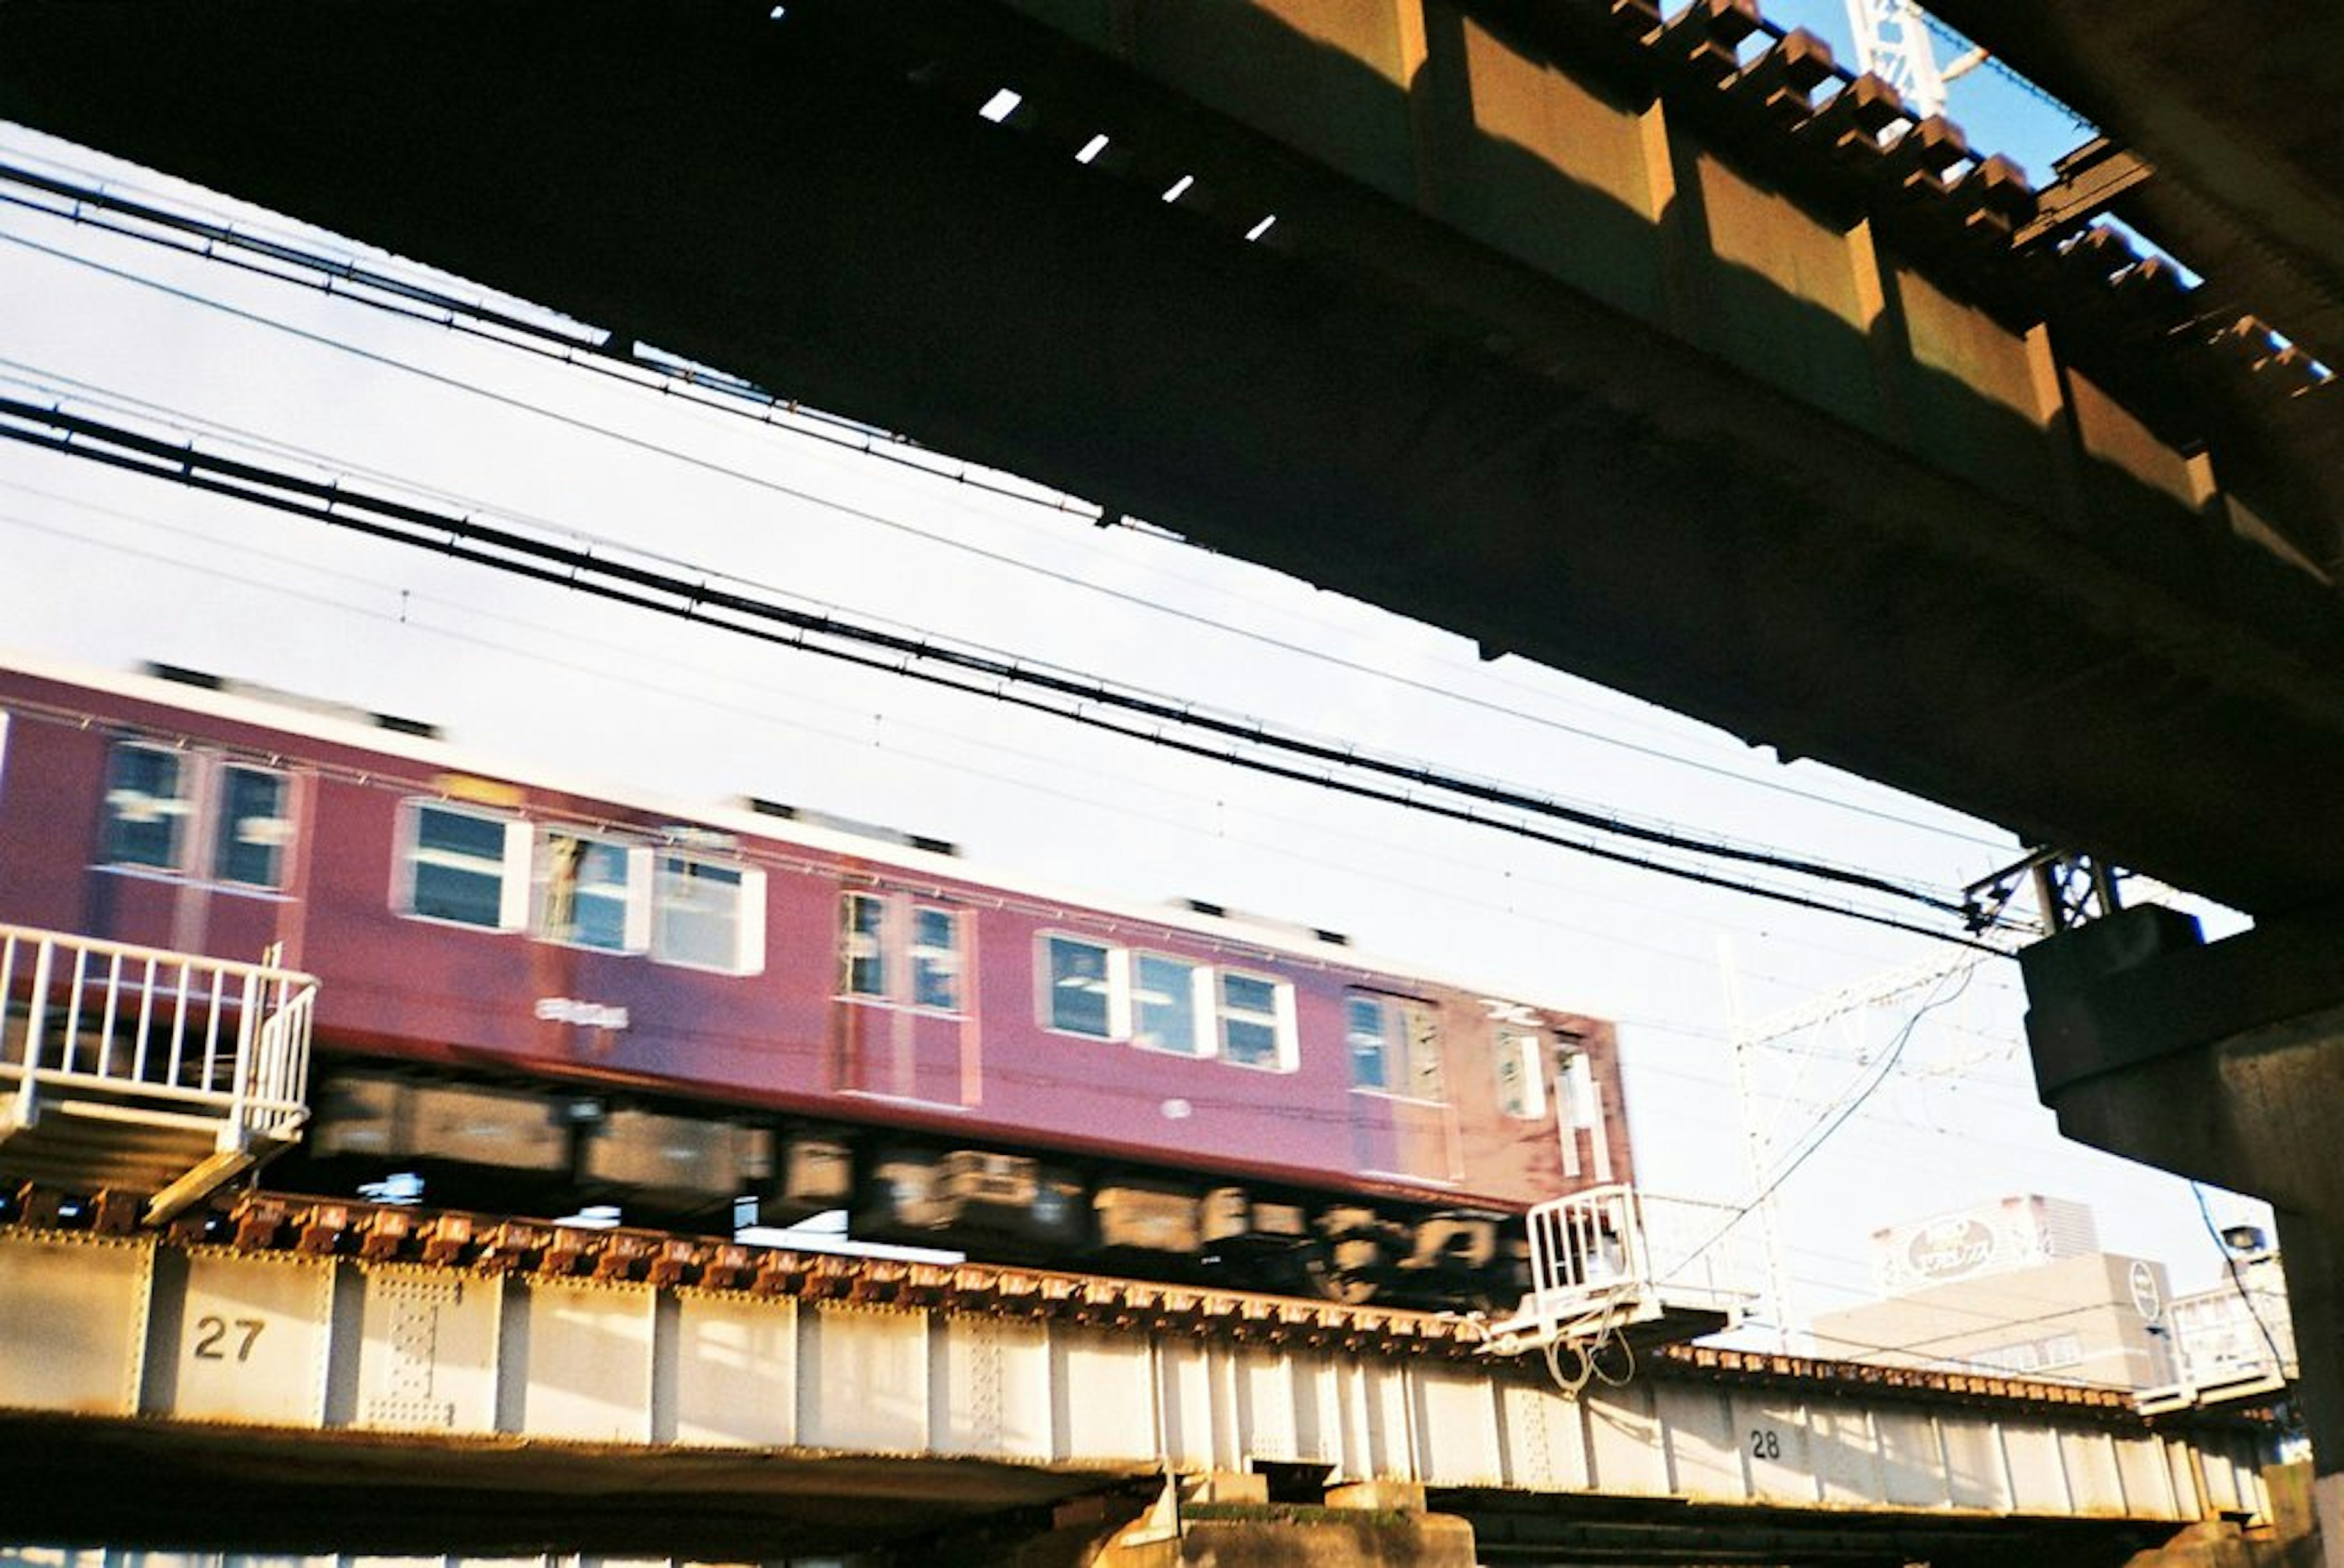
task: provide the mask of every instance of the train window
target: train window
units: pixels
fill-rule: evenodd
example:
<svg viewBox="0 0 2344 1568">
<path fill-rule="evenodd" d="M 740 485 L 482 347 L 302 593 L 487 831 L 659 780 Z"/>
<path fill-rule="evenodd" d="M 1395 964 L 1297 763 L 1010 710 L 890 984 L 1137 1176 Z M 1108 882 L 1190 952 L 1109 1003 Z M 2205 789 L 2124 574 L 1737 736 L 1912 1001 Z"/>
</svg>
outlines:
<svg viewBox="0 0 2344 1568">
<path fill-rule="evenodd" d="M 891 996 L 888 981 L 884 936 L 885 900 L 874 895 L 848 894 L 843 904 L 842 992 L 846 995 L 886 999 Z"/>
<path fill-rule="evenodd" d="M 930 1010 L 955 1013 L 960 1007 L 959 916 L 950 908 L 875 893 L 848 893 L 842 905 L 841 995 Z"/>
<path fill-rule="evenodd" d="M 1386 1005 L 1382 998 L 1355 996 L 1349 998 L 1347 1012 L 1347 1037 L 1352 1067 L 1352 1082 L 1355 1087 L 1389 1091 L 1395 1088 L 1398 1074 L 1388 1022 Z"/>
<path fill-rule="evenodd" d="M 959 1007 L 959 983 L 958 918 L 954 911 L 930 905 L 914 905 L 912 913 L 911 967 L 914 1007 L 951 1011 Z"/>
<path fill-rule="evenodd" d="M 177 870 L 182 865 L 182 831 L 192 806 L 187 787 L 191 769 L 180 752 L 149 744 L 127 742 L 116 745 L 110 762 L 106 798 L 106 818 L 105 856 L 107 864 Z"/>
<path fill-rule="evenodd" d="M 1290 986 L 1273 979 L 1225 970 L 1218 973 L 1218 1017 L 1221 1055 L 1237 1065 L 1286 1071 L 1295 1068 L 1293 1004 Z"/>
<path fill-rule="evenodd" d="M 549 826 L 539 833 L 536 863 L 536 934 L 550 941 L 608 951 L 641 951 L 648 946 L 648 902 L 642 894 L 648 854 L 622 843 L 565 828 Z"/>
<path fill-rule="evenodd" d="M 1134 1012 L 1135 1021 L 1134 1043 L 1142 1047 L 1191 1056 L 1209 1055 L 1211 1047 L 1198 1027 L 1199 1018 L 1210 1010 L 1209 968 L 1187 961 L 1157 954 L 1141 953 L 1135 956 Z"/>
<path fill-rule="evenodd" d="M 1437 1101 L 1446 1098 L 1437 1010 L 1423 1003 L 1392 996 L 1354 993 L 1347 1002 L 1347 1031 L 1354 1087 Z"/>
<path fill-rule="evenodd" d="M 432 802 L 410 802 L 404 831 L 406 882 L 400 906 L 413 916 L 492 929 L 517 929 L 524 924 L 528 886 L 525 872 L 529 841 L 526 824 L 493 814 Z"/>
<path fill-rule="evenodd" d="M 1116 983 L 1124 968 L 1124 950 L 1078 938 L 1055 935 L 1043 936 L 1046 995 L 1043 1013 L 1050 1028 L 1101 1039 L 1120 1038 L 1127 1033 L 1127 987 Z"/>
<path fill-rule="evenodd" d="M 663 962 L 732 974 L 754 974 L 763 969 L 763 874 L 756 870 L 675 853 L 660 855 L 654 886 L 653 956 Z"/>
<path fill-rule="evenodd" d="M 1500 1031 L 1497 1037 L 1495 1061 L 1499 1106 L 1503 1114 L 1522 1118 L 1541 1118 L 1545 1113 L 1545 1092 L 1541 1037 L 1533 1033 Z"/>
<path fill-rule="evenodd" d="M 289 780 L 280 772 L 230 762 L 220 768 L 220 810 L 214 851 L 213 875 L 219 881 L 262 888 L 281 887 L 283 851 L 292 831 L 286 811 Z"/>
</svg>

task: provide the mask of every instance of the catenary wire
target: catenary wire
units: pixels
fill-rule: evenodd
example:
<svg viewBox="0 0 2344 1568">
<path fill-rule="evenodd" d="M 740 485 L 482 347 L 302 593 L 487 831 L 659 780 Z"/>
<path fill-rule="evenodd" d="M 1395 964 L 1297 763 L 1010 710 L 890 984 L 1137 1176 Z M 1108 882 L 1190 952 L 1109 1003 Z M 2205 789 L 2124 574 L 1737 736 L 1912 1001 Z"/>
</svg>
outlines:
<svg viewBox="0 0 2344 1568">
<path fill-rule="evenodd" d="M 19 422 L 0 432 L 16 440 L 441 553 L 584 593 L 995 698 L 1194 754 L 1235 759 L 1240 755 L 1083 710 L 1092 704 L 1310 761 L 1457 794 L 1480 804 L 1557 818 L 1578 827 L 1674 851 L 1713 856 L 1896 897 L 1944 913 L 1962 914 L 1961 905 L 1907 884 L 1812 860 L 1702 839 L 1558 804 L 1507 786 L 1441 774 L 1425 765 L 1276 731 L 1252 718 L 1234 717 L 923 638 L 909 637 L 755 600 L 736 592 L 597 556 L 591 550 L 537 541 L 506 529 L 363 494 L 336 482 L 306 480 L 15 400 L 0 398 L 0 412 Z M 1245 756 L 1241 764 L 1272 775 L 1299 779 L 1616 859 L 1620 854 L 1395 791 L 1329 779 L 1298 767 Z M 2000 948 L 1858 908 L 1669 865 L 1665 873 L 1807 907 L 1819 907 L 1993 952 Z M 922 662 L 995 683 L 988 688 L 914 665 Z M 1072 711 L 1009 689 L 1014 685 L 1077 704 Z M 872 652 L 854 653 L 807 639 L 833 637 Z M 1627 863 L 1660 866 L 1666 864 L 1627 856 Z"/>
<path fill-rule="evenodd" d="M 1900 1030 L 1871 1081 L 1849 1098 L 1836 1114 L 1814 1123 L 1793 1155 L 1751 1196 L 1723 1226 L 1688 1253 L 1679 1266 L 1680 1271 L 1702 1256 L 1777 1191 L 1811 1157 L 1825 1145 L 1886 1078 L 1919 1024 L 1933 1009 L 1959 996 L 1974 969 L 1964 969 L 1959 976 L 1959 984 L 1931 997 L 1916 1009 Z"/>
<path fill-rule="evenodd" d="M 1755 783 L 1758 782 L 1763 782 L 1762 781 L 1743 781 L 1746 782 L 1752 782 Z M 1862 809 L 1860 808 L 1855 808 L 1852 807 L 1849 809 Z M 1838 804 L 1837 802 L 1833 804 Z"/>
<path fill-rule="evenodd" d="M 662 393 L 679 386 L 717 393 L 715 399 L 688 398 L 695 405 L 901 464 L 922 473 L 1104 523 L 1114 516 L 1046 487 L 986 481 L 977 465 L 942 458 L 922 462 L 927 449 L 869 425 L 826 413 L 722 372 L 668 370 L 659 359 L 611 349 L 612 336 L 571 320 L 535 321 L 342 258 L 316 254 L 289 242 L 248 235 L 227 221 L 197 218 L 83 184 L 0 164 L 0 183 L 12 179 L 73 202 L 70 211 L 1 196 L 0 201 L 279 281 L 294 282 L 283 273 L 227 255 L 222 247 L 249 248 L 266 259 L 313 271 L 334 298 L 542 357 L 648 390 L 639 373 L 659 376 Z M 1931 823 L 1740 774 L 1691 757 L 1656 752 L 1684 766 L 1961 841 L 1999 846 L 1999 843 L 1952 824 Z M 1486 705 L 1509 716 L 1636 750 L 1634 744 L 1494 703 Z M 202 242 L 175 247 L 161 234 L 91 216 L 82 208 L 114 211 Z M 1344 667 L 1421 690 L 1435 689 L 1376 667 L 1327 655 Z M 837 435 L 775 422 L 776 412 L 853 433 Z M 336 290 L 338 279 L 389 294 L 389 299 Z M 1158 530 L 1144 533 L 1199 551 L 1207 548 Z M 1207 622 L 1235 634 L 1253 635 L 1245 628 Z M 1459 694 L 1441 688 L 1440 694 L 1460 701 Z"/>
<path fill-rule="evenodd" d="M 667 698 L 686 700 L 764 723 L 779 723 L 843 744 L 867 746 L 869 740 L 802 721 L 779 721 L 767 707 L 725 702 L 697 689 L 648 680 L 639 673 L 592 666 L 423 621 L 419 612 L 433 600 L 412 601 L 402 590 L 399 612 L 328 599 L 173 555 L 94 538 L 86 532 L 53 528 L 34 520 L 0 511 L 0 523 L 66 540 L 82 547 L 107 550 L 325 605 L 340 612 L 392 620 L 423 632 L 589 674 L 601 682 L 620 681 Z M 1707 969 L 1711 960 L 1683 949 L 1623 936 L 1616 930 L 1574 924 L 1491 899 L 1472 897 L 1443 886 L 1365 871 L 1357 860 L 1335 860 L 1301 855 L 1284 839 L 1238 838 L 1238 842 L 1410 892 L 1490 910 L 1643 953 L 1689 967 Z M 378 578 L 307 563 L 286 561 L 246 544 L 31 487 L 0 480 L 0 490 L 11 490 L 197 541 L 213 550 L 228 550 L 368 588 L 382 589 Z M 1100 804 L 1092 795 L 1038 784 L 1029 778 L 989 771 L 956 759 L 898 748 L 894 750 L 914 760 L 1094 806 Z M 937 738 L 1031 761 L 1046 761 L 1039 754 L 1020 751 L 994 739 L 940 730 L 913 722 L 906 728 L 927 731 Z M 520 631 L 574 641 L 592 641 L 548 624 L 449 602 L 448 607 L 470 614 L 480 614 Z M 1386 841 L 1331 828 L 1322 820 L 1308 821 L 1248 807 L 1246 814 L 1390 849 Z M 1728 1032 L 1671 1021 L 1622 1017 L 1621 1022 L 1724 1041 Z M 1575 890 L 1538 878 L 1519 876 L 1510 867 L 1480 868 L 1531 893 L 1572 894 Z M 1091 770 L 1086 770 L 1128 787 L 1142 787 L 1199 803 L 1205 796 L 1172 790 L 1155 778 Z M 1141 816 L 1163 825 L 1204 832 L 1180 818 L 1147 814 L 1124 804 L 1114 808 L 1118 814 Z M 1860 956 L 1838 946 L 1776 935 L 1774 938 L 1841 958 Z M 1681 909 L 1630 899 L 1625 904 L 1674 921 L 1695 918 Z M 768 688 L 777 696 L 845 711 L 846 704 L 813 697 L 803 692 Z M 1743 979 L 1793 989 L 1803 986 L 1779 976 L 1755 971 L 1744 974 Z M 1689 1081 L 1709 1081 L 1682 1073 Z"/>
<path fill-rule="evenodd" d="M 2284 1363 L 2276 1338 L 2244 1280 L 2238 1258 L 2214 1224 L 2203 1186 L 2196 1180 L 2187 1182 L 2199 1217 L 2208 1236 L 2221 1254 L 2228 1280 L 2256 1326 L 2271 1355 L 2274 1369 L 2281 1368 Z"/>
<path fill-rule="evenodd" d="M 1299 643 L 1173 607 L 1009 555 L 990 551 L 894 520 L 802 493 L 770 480 L 617 431 L 387 355 L 266 317 L 215 299 L 18 236 L 0 232 L 0 238 L 62 261 L 280 332 L 532 413 L 649 449 L 678 460 L 836 510 L 878 524 L 908 532 L 947 548 L 968 551 L 990 560 L 1180 619 L 1459 703 L 1630 752 L 1667 760 L 1672 764 L 1793 798 L 1803 799 L 1894 824 L 1984 845 L 1999 844 L 1965 828 L 1925 820 L 1807 790 L 1776 780 L 1761 778 L 1661 748 L 1652 747 L 1486 699 L 1477 698 Z M 595 361 L 579 361 L 567 353 L 556 358 L 613 374 L 611 366 Z M 925 465 L 911 465 L 935 478 L 957 477 Z M 866 440 L 851 444 L 864 451 L 885 455 Z M 783 404 L 794 412 L 829 420 L 794 404 Z M 368 303 L 360 297 L 339 293 L 335 298 Z M 703 400 L 692 400 L 703 407 L 721 408 Z M 771 399 L 773 395 L 753 388 L 755 396 Z M 1012 493 L 1005 487 L 991 486 L 1004 494 Z M 837 421 L 862 430 L 853 421 Z M 56 216 L 51 208 L 33 207 Z"/>
</svg>

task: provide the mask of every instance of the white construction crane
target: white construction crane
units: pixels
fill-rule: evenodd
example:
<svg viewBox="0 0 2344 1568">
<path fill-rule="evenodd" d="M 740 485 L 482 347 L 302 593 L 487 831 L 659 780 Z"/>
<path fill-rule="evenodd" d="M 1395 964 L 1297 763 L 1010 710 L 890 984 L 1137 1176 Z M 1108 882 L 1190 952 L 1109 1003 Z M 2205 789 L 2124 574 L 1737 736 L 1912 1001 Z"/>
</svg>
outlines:
<svg viewBox="0 0 2344 1568">
<path fill-rule="evenodd" d="M 1847 0 L 1847 10 L 1854 37 L 1856 66 L 1894 85 L 1917 118 L 1940 114 L 1945 109 L 1946 84 L 1971 70 L 1986 58 L 1984 49 L 1973 49 L 1941 72 L 1935 61 L 1926 17 L 1914 0 Z"/>
</svg>

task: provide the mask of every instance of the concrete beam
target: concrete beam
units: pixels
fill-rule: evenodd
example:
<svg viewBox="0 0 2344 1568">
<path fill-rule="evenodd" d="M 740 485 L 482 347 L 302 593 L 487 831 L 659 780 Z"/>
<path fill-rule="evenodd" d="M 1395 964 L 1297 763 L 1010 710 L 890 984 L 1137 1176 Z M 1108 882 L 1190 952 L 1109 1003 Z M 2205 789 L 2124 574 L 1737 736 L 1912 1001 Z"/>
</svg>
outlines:
<svg viewBox="0 0 2344 1568">
<path fill-rule="evenodd" d="M 2330 362 L 2344 362 L 2344 193 L 2338 190 L 2322 109 L 2344 96 L 2344 16 L 2310 7 L 2282 25 L 2201 0 L 2072 0 L 2056 6 L 2015 6 L 1990 0 L 1943 0 L 1930 8 L 2147 157 L 2159 172 L 2127 216 L 2167 247 L 2191 247 L 2193 264 L 2248 279 L 2258 310 Z"/>
<path fill-rule="evenodd" d="M 2021 955 L 2029 999 L 2028 1029 L 2041 1096 L 2066 1135 L 2095 1147 L 2270 1200 L 2277 1209 L 2301 1369 L 2299 1390 L 2316 1457 L 2314 1490 L 2330 1563 L 2344 1562 L 2344 1159 L 2338 1158 L 2337 1111 L 2344 1097 L 2344 923 L 2329 918 L 2275 922 L 2208 946 L 2193 920 L 2163 908 L 2134 908 L 2053 938 Z"/>
</svg>

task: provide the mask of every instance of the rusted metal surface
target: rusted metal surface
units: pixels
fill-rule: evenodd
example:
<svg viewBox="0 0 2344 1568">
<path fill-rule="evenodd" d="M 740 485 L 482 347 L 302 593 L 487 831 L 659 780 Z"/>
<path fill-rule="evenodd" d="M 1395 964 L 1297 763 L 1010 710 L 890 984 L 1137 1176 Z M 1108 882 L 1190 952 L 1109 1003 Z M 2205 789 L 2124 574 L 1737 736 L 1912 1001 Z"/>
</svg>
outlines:
<svg viewBox="0 0 2344 1568">
<path fill-rule="evenodd" d="M 2278 25 L 2192 0 L 2089 0 L 2052 9 L 1995 5 L 1991 0 L 1945 0 L 1931 8 L 2083 113 L 2157 171 L 2118 211 L 2170 247 L 2208 258 L 2198 264 L 2229 276 L 2231 290 L 2331 363 L 2344 361 L 2344 204 L 2334 177 L 2334 147 L 2325 109 L 2344 96 L 2344 18 L 2315 9 Z"/>
<path fill-rule="evenodd" d="M 331 1200 L 250 1195 L 226 1211 L 190 1218 L 169 1233 L 185 1241 L 217 1235 L 238 1250 L 413 1263 L 530 1280 L 586 1280 L 733 1292 L 766 1299 L 924 1310 L 1225 1339 L 1232 1341 L 1408 1356 L 1470 1357 L 1481 1341 L 1477 1322 L 1465 1317 L 985 1263 L 934 1263 L 793 1250 L 625 1229 L 595 1229 Z"/>
<path fill-rule="evenodd" d="M 298 1196 L 260 1194 L 178 1221 L 161 1233 L 166 1243 L 252 1254 L 420 1266 L 482 1276 L 692 1289 L 774 1300 L 922 1310 L 1187 1336 L 1229 1342 L 1476 1363 L 1500 1381 L 1536 1376 L 1483 1358 L 1484 1324 L 1468 1317 L 979 1262 L 935 1263 L 793 1250 L 647 1231 L 596 1229 Z M 2148 1427 L 2125 1390 L 2055 1381 L 1879 1365 L 1695 1345 L 1662 1345 L 1642 1351 L 1642 1360 L 1662 1375 L 1715 1381 L 1759 1382 L 2083 1414 L 2131 1431 Z M 103 1233 L 123 1245 L 141 1245 L 133 1209 L 118 1209 Z M 25 1193 L 23 1208 L 53 1214 L 53 1194 Z"/>
<path fill-rule="evenodd" d="M 1287 1468 L 1337 1483 L 1476 1494 L 1500 1513 L 1561 1495 L 1601 1501 L 1610 1518 L 1682 1521 L 1687 1505 L 1711 1511 L 1725 1535 L 1814 1514 L 1828 1528 L 1923 1526 L 1956 1540 L 2098 1520 L 2117 1534 L 2268 1508 L 2256 1468 L 2268 1439 L 2244 1421 L 2149 1424 L 2107 1395 L 2011 1381 L 1844 1369 L 1783 1358 L 1691 1351 L 1648 1358 L 1636 1377 L 1568 1398 L 1539 1376 L 1478 1359 L 1467 1320 L 1020 1270 L 771 1254 L 750 1265 L 732 1245 L 423 1217 L 259 1198 L 217 1228 L 219 1244 L 0 1226 L 0 1455 L 34 1505 L 9 1517 L 41 1538 L 153 1541 L 166 1525 L 63 1478 L 160 1466 L 185 1483 L 170 1541 L 390 1549 L 417 1539 L 419 1507 L 446 1550 L 530 1540 L 640 1541 L 650 1525 L 732 1553 L 746 1529 L 880 1534 L 1150 1476 Z M 462 1237 L 454 1266 L 387 1260 L 387 1252 Z M 663 1519 L 624 1500 L 655 1494 L 671 1501 Z M 106 1333 L 59 1335 L 58 1323 L 116 1325 Z M 903 1512 L 873 1507 L 893 1481 Z"/>
</svg>

